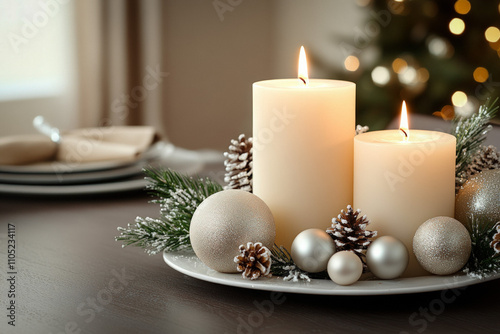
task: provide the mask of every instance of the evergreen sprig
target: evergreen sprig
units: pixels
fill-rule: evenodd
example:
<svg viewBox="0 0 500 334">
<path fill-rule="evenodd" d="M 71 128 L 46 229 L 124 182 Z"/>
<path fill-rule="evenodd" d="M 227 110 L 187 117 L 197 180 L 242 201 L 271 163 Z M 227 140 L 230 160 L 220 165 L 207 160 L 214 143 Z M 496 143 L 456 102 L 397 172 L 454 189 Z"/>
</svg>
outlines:
<svg viewBox="0 0 500 334">
<path fill-rule="evenodd" d="M 493 238 L 496 233 L 496 227 L 500 222 L 492 226 L 492 224 L 486 224 L 473 217 L 470 224 L 467 227 L 471 238 L 472 248 L 469 260 L 464 269 L 464 272 L 473 277 L 483 278 L 491 274 L 494 274 L 500 272 L 500 255 L 495 252 L 491 245 Z"/>
<path fill-rule="evenodd" d="M 456 137 L 456 177 L 460 177 L 461 173 L 466 170 L 474 155 L 486 138 L 488 132 L 491 130 L 492 126 L 487 124 L 495 117 L 498 108 L 497 104 L 498 98 L 492 100 L 488 98 L 485 104 L 481 105 L 478 112 L 467 118 L 459 116 L 455 116 L 452 122 L 452 127 L 451 134 Z"/>
<path fill-rule="evenodd" d="M 194 212 L 204 199 L 217 192 L 222 191 L 222 186 L 208 178 L 202 179 L 196 179 L 173 171 L 169 169 L 163 170 L 150 168 L 143 170 L 149 183 L 146 188 L 158 198 L 150 202 L 160 204 L 160 218 L 137 217 L 134 224 L 129 223 L 127 227 L 117 227 L 121 234 L 114 239 L 117 241 L 123 241 L 123 247 L 131 245 L 143 248 L 150 255 L 156 254 L 164 250 L 171 251 L 191 248 L 189 233 L 191 219 Z"/>
</svg>

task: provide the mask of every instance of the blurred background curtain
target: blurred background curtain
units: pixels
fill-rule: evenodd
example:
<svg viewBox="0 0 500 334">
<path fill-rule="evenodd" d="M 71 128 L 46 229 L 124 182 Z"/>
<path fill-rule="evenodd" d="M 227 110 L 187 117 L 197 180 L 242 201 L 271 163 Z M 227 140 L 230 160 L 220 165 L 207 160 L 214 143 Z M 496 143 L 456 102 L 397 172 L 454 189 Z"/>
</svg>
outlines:
<svg viewBox="0 0 500 334">
<path fill-rule="evenodd" d="M 79 99 L 79 125 L 84 126 L 136 125 L 154 125 L 161 134 L 165 135 L 162 113 L 162 83 L 165 79 L 162 34 L 163 1 L 159 0 L 142 1 L 138 0 L 84 0 L 86 1 L 75 1 Z M 150 78 L 153 71 L 157 74 L 157 78 Z"/>
</svg>

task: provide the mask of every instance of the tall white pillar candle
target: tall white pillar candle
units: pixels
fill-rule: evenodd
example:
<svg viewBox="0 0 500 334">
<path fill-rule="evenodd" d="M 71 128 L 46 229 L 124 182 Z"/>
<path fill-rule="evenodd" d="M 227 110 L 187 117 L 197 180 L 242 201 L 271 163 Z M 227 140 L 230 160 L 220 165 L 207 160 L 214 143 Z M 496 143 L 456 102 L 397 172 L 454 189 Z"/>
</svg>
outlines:
<svg viewBox="0 0 500 334">
<path fill-rule="evenodd" d="M 337 216 L 343 208 L 352 203 L 353 165 L 353 139 L 355 132 L 355 84 L 351 82 L 331 80 L 311 79 L 306 83 L 298 79 L 280 79 L 257 82 L 253 84 L 253 130 L 254 144 L 253 167 L 253 192 L 268 204 L 273 214 L 276 225 L 276 244 L 285 246 L 289 250 L 293 240 L 297 234 L 306 229 L 317 228 L 325 229 L 330 226 L 332 218 Z"/>
</svg>

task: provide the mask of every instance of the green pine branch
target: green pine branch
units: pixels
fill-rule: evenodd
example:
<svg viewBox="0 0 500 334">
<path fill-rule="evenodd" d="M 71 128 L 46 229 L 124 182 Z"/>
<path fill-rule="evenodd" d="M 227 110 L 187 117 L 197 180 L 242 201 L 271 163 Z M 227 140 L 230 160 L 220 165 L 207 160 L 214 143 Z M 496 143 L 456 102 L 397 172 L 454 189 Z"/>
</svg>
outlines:
<svg viewBox="0 0 500 334">
<path fill-rule="evenodd" d="M 165 170 L 149 168 L 143 170 L 149 183 L 146 188 L 158 198 L 150 202 L 160 204 L 160 218 L 137 217 L 134 224 L 130 224 L 126 227 L 117 227 L 121 234 L 114 239 L 123 242 L 123 247 L 131 245 L 143 248 L 150 255 L 159 253 L 164 250 L 171 251 L 191 248 L 189 233 L 191 219 L 194 212 L 204 199 L 217 192 L 222 191 L 222 186 L 209 179 L 194 179 L 186 175 L 180 174 L 169 169 Z"/>
<path fill-rule="evenodd" d="M 469 226 L 467 226 L 471 239 L 472 248 L 470 257 L 464 269 L 467 274 L 474 277 L 484 277 L 488 275 L 500 272 L 500 257 L 491 246 L 491 243 L 496 232 L 496 227 L 499 223 L 493 225 L 479 221 L 473 217 Z"/>
<path fill-rule="evenodd" d="M 491 129 L 492 127 L 488 124 L 495 116 L 499 107 L 497 105 L 498 98 L 492 100 L 488 98 L 485 104 L 480 107 L 478 112 L 468 118 L 457 116 L 453 119 L 451 134 L 456 137 L 456 177 L 460 177 L 461 173 L 465 170 L 472 160 L 472 158 L 486 138 L 487 134 Z"/>
</svg>

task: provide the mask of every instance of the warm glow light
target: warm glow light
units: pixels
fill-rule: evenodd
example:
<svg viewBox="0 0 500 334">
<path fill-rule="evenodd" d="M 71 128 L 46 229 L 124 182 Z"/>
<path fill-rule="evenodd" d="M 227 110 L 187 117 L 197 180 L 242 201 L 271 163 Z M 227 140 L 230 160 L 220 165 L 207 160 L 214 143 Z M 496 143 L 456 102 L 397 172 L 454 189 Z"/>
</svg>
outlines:
<svg viewBox="0 0 500 334">
<path fill-rule="evenodd" d="M 488 78 L 489 77 L 489 73 L 487 69 L 483 67 L 478 67 L 474 70 L 473 74 L 474 80 L 477 82 L 481 83 L 485 82 Z"/>
<path fill-rule="evenodd" d="M 457 13 L 465 15 L 466 14 L 470 11 L 471 7 L 471 5 L 469 1 L 467 0 L 457 0 L 454 6 L 455 10 Z"/>
<path fill-rule="evenodd" d="M 463 20 L 459 18 L 455 18 L 451 20 L 449 24 L 449 28 L 452 33 L 456 35 L 459 35 L 463 33 L 465 29 L 465 24 Z"/>
<path fill-rule="evenodd" d="M 395 73 L 400 73 L 406 69 L 408 65 L 406 61 L 404 59 L 400 58 L 396 58 L 392 63 L 392 67 Z"/>
<path fill-rule="evenodd" d="M 359 59 L 355 56 L 351 55 L 345 58 L 344 65 L 346 69 L 346 70 L 354 72 L 355 71 L 359 68 L 360 64 Z"/>
<path fill-rule="evenodd" d="M 305 85 L 307 85 L 309 81 L 308 73 L 307 64 L 306 54 L 303 46 L 301 46 L 299 58 L 298 77 L 299 79 L 303 81 Z"/>
<path fill-rule="evenodd" d="M 485 37 L 488 42 L 495 43 L 500 39 L 500 30 L 496 27 L 490 26 L 492 27 L 487 28 L 485 32 Z"/>
<path fill-rule="evenodd" d="M 389 71 L 386 67 L 382 66 L 377 66 L 372 70 L 371 75 L 372 79 L 374 83 L 380 86 L 384 86 L 389 82 L 391 77 Z"/>
<path fill-rule="evenodd" d="M 417 70 L 417 76 L 419 81 L 422 82 L 427 82 L 430 76 L 429 71 L 425 68 L 421 68 Z"/>
<path fill-rule="evenodd" d="M 456 91 L 452 96 L 451 100 L 452 100 L 453 105 L 457 107 L 462 107 L 466 104 L 468 99 L 466 94 L 464 92 L 460 91 Z"/>
<path fill-rule="evenodd" d="M 409 134 L 410 136 L 409 129 L 408 120 L 406 104 L 404 100 L 402 104 L 401 114 L 400 129 L 401 131 L 404 135 L 404 139 L 407 140 L 409 139 Z"/>
</svg>

